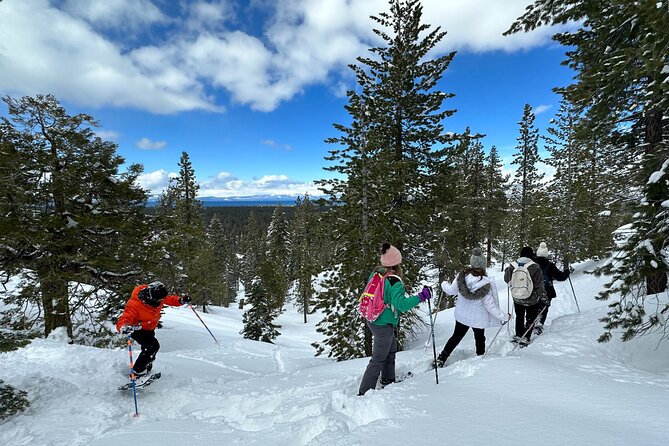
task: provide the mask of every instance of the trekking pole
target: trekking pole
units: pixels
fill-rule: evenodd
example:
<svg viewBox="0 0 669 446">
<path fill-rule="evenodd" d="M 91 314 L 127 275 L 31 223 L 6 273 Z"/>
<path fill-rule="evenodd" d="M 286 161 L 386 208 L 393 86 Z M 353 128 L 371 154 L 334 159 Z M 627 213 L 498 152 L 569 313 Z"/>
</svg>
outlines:
<svg viewBox="0 0 669 446">
<path fill-rule="evenodd" d="M 430 299 L 427 299 L 428 307 L 431 329 L 431 333 L 433 350 L 433 354 L 435 374 L 436 384 L 440 383 L 439 382 L 438 373 L 438 368 L 436 365 L 437 359 L 435 342 L 434 327 L 434 322 L 433 322 L 431 306 Z"/>
<path fill-rule="evenodd" d="M 509 321 L 503 321 L 502 324 L 496 333 L 489 345 L 489 346 L 484 353 L 482 359 L 484 359 L 490 349 L 491 348 L 502 329 Z"/>
<path fill-rule="evenodd" d="M 424 352 L 428 348 L 432 340 L 432 336 L 428 336 L 428 338 L 425 343 L 424 346 Z M 439 297 L 436 304 L 435 309 L 436 310 L 440 309 L 440 305 L 441 299 L 444 294 L 443 292 Z M 436 314 L 435 314 L 433 322 L 436 323 L 436 321 L 437 317 L 439 313 L 438 310 Z"/>
<path fill-rule="evenodd" d="M 535 319 L 525 332 L 522 334 L 521 339 L 526 337 L 528 333 L 532 330 L 538 320 L 539 320 L 541 316 L 548 307 L 549 306 L 544 306 L 544 308 L 539 313 Z M 512 353 L 521 344 L 517 343 L 512 350 Z"/>
<path fill-rule="evenodd" d="M 575 294 L 573 285 L 570 277 L 568 277 L 568 278 L 571 288 L 575 302 L 577 307 L 578 313 L 580 313 L 580 308 Z"/>
<path fill-rule="evenodd" d="M 136 389 L 136 383 L 134 371 L 134 364 L 132 350 L 132 343 L 133 341 L 129 333 L 127 341 L 129 355 L 131 378 L 132 387 L 134 400 L 135 413 L 132 417 L 139 417 Z"/>
<path fill-rule="evenodd" d="M 214 340 L 216 344 L 220 346 L 219 342 L 215 337 L 213 334 L 199 315 L 191 304 L 189 304 L 190 309 L 191 309 L 203 325 L 212 337 Z"/>
<path fill-rule="evenodd" d="M 510 303 L 510 288 L 511 287 L 507 286 L 507 314 L 511 314 Z M 507 325 L 507 334 L 510 335 L 510 325 L 511 324 Z"/>
</svg>

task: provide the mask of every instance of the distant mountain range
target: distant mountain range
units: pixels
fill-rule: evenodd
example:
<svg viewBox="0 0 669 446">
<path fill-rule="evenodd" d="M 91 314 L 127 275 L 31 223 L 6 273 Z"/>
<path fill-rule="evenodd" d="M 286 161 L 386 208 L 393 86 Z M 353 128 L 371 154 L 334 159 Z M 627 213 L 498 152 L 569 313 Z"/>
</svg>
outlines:
<svg viewBox="0 0 669 446">
<path fill-rule="evenodd" d="M 257 195 L 259 196 L 239 197 L 229 197 L 225 198 L 217 197 L 198 197 L 205 207 L 241 206 L 275 206 L 279 205 L 284 206 L 293 206 L 298 196 L 278 195 Z M 157 204 L 158 200 L 157 198 L 150 198 L 147 203 L 150 208 Z M 310 197 L 311 200 L 315 200 L 323 197 Z"/>
</svg>

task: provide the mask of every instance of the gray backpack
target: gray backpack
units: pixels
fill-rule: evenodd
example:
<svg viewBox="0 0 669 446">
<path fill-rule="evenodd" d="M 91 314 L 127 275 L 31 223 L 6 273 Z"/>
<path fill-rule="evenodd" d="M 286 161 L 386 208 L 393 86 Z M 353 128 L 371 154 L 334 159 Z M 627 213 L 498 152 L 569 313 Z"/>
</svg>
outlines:
<svg viewBox="0 0 669 446">
<path fill-rule="evenodd" d="M 527 262 L 512 262 L 514 269 L 511 275 L 511 278 L 509 283 L 510 293 L 514 300 L 523 300 L 527 299 L 532 295 L 533 289 L 533 282 L 530 274 L 528 270 L 528 266 L 535 263 L 531 260 Z"/>
</svg>

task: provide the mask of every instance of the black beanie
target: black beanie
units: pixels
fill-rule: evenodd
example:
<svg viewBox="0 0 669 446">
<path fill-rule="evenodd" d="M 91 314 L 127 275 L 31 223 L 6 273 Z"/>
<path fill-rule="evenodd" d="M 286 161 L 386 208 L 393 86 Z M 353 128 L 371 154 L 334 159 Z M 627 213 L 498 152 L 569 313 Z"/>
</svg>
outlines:
<svg viewBox="0 0 669 446">
<path fill-rule="evenodd" d="M 530 258 L 530 259 L 534 257 L 534 252 L 532 248 L 528 246 L 526 246 L 522 248 L 520 252 L 520 257 L 525 257 Z"/>
</svg>

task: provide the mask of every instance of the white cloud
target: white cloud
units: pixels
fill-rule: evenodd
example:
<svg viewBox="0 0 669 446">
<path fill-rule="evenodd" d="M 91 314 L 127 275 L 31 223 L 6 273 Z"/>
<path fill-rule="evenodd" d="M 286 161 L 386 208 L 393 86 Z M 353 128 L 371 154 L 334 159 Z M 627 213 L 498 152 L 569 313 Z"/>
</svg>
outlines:
<svg viewBox="0 0 669 446">
<path fill-rule="evenodd" d="M 265 145 L 274 149 L 276 149 L 288 151 L 292 151 L 293 149 L 292 145 L 286 144 L 282 144 L 277 142 L 273 140 L 267 140 L 263 140 L 262 139 L 261 144 Z"/>
<path fill-rule="evenodd" d="M 178 175 L 174 173 L 169 173 L 162 169 L 153 172 L 140 174 L 137 179 L 138 184 L 144 189 L 150 192 L 151 195 L 157 195 L 167 188 L 170 179 Z"/>
<path fill-rule="evenodd" d="M 94 131 L 97 136 L 103 140 L 112 141 L 116 141 L 121 136 L 118 132 L 110 130 L 99 129 L 95 129 Z"/>
<path fill-rule="evenodd" d="M 0 29 L 0 59 L 2 66 L 0 73 L 0 90 L 7 94 L 34 94 L 48 92 L 60 98 L 80 105 L 97 107 L 104 106 L 132 107 L 158 113 L 169 113 L 193 109 L 218 110 L 203 94 L 203 86 L 193 79 L 184 80 L 179 76 L 161 76 L 147 70 L 135 63 L 130 54 L 122 53 L 119 46 L 95 31 L 85 22 L 51 6 L 47 0 L 23 0 L 0 3 L 2 22 Z"/>
<path fill-rule="evenodd" d="M 67 0 L 62 8 L 72 15 L 82 18 L 95 26 L 108 29 L 110 28 L 137 29 L 143 26 L 158 23 L 164 23 L 169 21 L 169 18 L 161 12 L 161 10 L 148 0 Z"/>
<path fill-rule="evenodd" d="M 153 141 L 148 138 L 144 137 L 139 140 L 136 144 L 138 148 L 145 150 L 159 150 L 164 149 L 168 144 L 164 141 Z"/>
<path fill-rule="evenodd" d="M 534 115 L 538 115 L 545 112 L 551 108 L 552 108 L 552 105 L 540 105 L 533 109 L 533 111 Z"/>
<path fill-rule="evenodd" d="M 83 106 L 131 107 L 157 113 L 172 113 L 189 110 L 223 111 L 214 96 L 224 90 L 233 101 L 261 111 L 271 111 L 311 85 L 324 83 L 339 90 L 341 73 L 350 74 L 347 67 L 357 56 L 368 55 L 368 47 L 379 42 L 370 29 L 379 25 L 368 18 L 388 9 L 387 0 L 280 0 L 260 4 L 272 15 L 257 36 L 232 28 L 251 13 L 236 17 L 233 4 L 223 0 L 189 2 L 180 17 L 169 17 L 152 0 L 68 0 L 58 9 L 50 0 L 1 1 L 0 10 L 3 25 L 0 29 L 0 91 L 9 94 L 31 94 L 49 92 L 64 100 Z M 547 44 L 554 30 L 542 28 L 534 32 L 505 37 L 501 35 L 524 10 L 528 0 L 424 0 L 424 21 L 449 33 L 434 52 L 436 56 L 452 50 L 477 51 L 515 51 Z"/>
<path fill-rule="evenodd" d="M 219 0 L 217 1 L 196 1 L 192 2 L 188 5 L 189 15 L 187 26 L 192 29 L 196 30 L 205 28 L 210 29 L 222 29 L 228 20 L 232 20 L 234 17 L 233 5 L 229 2 L 225 0 Z"/>
<path fill-rule="evenodd" d="M 215 176 L 205 181 L 200 182 L 200 188 L 199 195 L 202 197 L 217 197 L 221 198 L 240 197 L 248 197 L 262 195 L 278 195 L 301 196 L 308 194 L 312 196 L 321 195 L 321 193 L 315 185 L 311 182 L 301 182 L 291 179 L 285 175 L 266 175 L 260 178 L 246 181 L 242 180 L 227 172 L 222 172 Z"/>
</svg>

